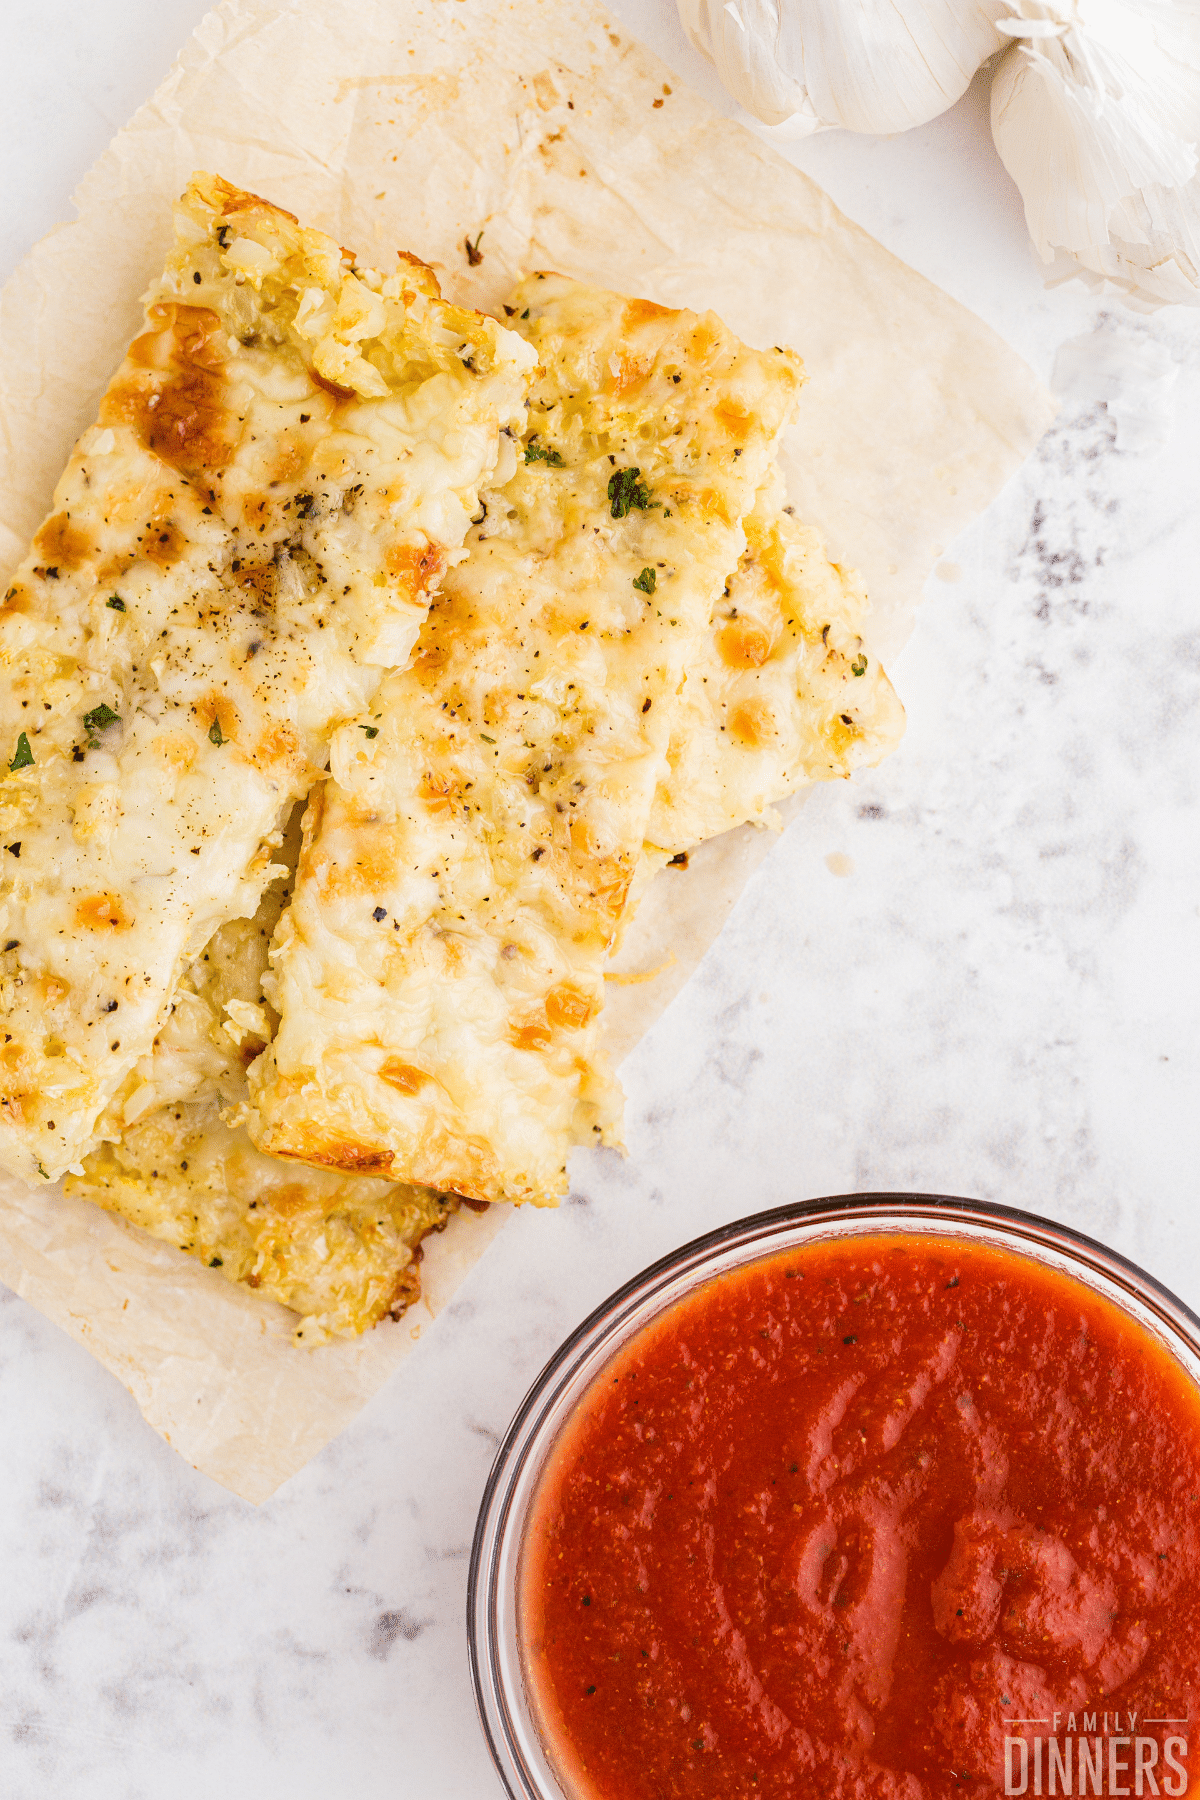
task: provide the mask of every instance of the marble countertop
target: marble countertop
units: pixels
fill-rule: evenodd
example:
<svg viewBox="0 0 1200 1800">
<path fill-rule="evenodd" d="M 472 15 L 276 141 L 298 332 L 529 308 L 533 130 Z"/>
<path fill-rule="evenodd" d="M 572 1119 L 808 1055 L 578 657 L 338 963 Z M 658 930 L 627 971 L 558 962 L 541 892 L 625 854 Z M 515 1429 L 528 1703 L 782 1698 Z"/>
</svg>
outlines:
<svg viewBox="0 0 1200 1800">
<path fill-rule="evenodd" d="M 499 1793 L 473 1714 L 462 1619 L 468 1551 L 478 1500 L 500 1433 L 549 1352 L 605 1293 L 650 1260 L 710 1226 L 785 1200 L 872 1188 L 982 1195 L 1053 1215 L 1117 1246 L 1200 1308 L 1199 1111 L 1200 923 L 1200 318 L 1179 308 L 1143 317 L 1074 283 L 1048 292 L 988 133 L 986 93 L 977 85 L 948 116 L 887 141 L 830 133 L 788 151 L 856 221 L 986 319 L 1063 393 L 1060 421 L 986 516 L 945 551 L 910 642 L 892 671 L 910 718 L 905 744 L 881 769 L 816 792 L 753 881 L 695 977 L 625 1066 L 629 1155 L 580 1154 L 562 1210 L 516 1216 L 404 1368 L 347 1432 L 258 1510 L 193 1472 L 149 1429 L 119 1384 L 35 1311 L 0 1289 L 0 1567 L 0 1791 L 7 1800 L 274 1800 L 384 1791 L 407 1800 L 486 1800 Z M 72 185 L 158 79 L 204 9 L 192 0 L 64 0 L 26 13 L 6 34 L 2 274 L 68 210 Z M 724 112 L 734 110 L 679 32 L 672 0 L 616 0 L 615 11 Z"/>
</svg>

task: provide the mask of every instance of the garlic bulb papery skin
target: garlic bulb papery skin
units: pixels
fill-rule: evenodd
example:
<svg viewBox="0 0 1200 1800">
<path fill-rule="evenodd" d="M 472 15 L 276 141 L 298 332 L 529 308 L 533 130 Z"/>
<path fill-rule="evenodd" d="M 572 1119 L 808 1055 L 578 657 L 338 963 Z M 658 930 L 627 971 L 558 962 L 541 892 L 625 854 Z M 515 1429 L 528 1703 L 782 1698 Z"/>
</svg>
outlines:
<svg viewBox="0 0 1200 1800">
<path fill-rule="evenodd" d="M 1044 262 L 1055 262 L 1064 274 L 1082 272 L 1109 280 L 1136 304 L 1200 303 L 1200 0 L 1012 0 L 1011 15 L 999 28 L 1015 40 L 997 67 L 991 95 L 992 132 L 1000 157 L 1022 194 L 1029 231 Z"/>
<path fill-rule="evenodd" d="M 843 127 L 863 133 L 890 134 L 925 123 L 956 103 L 982 63 L 1010 41 L 997 31 L 995 21 L 1010 10 L 1004 0 L 677 0 L 680 19 L 692 44 L 714 64 L 728 92 L 763 123 L 779 128 L 781 136 L 802 136 L 824 128 Z"/>
</svg>

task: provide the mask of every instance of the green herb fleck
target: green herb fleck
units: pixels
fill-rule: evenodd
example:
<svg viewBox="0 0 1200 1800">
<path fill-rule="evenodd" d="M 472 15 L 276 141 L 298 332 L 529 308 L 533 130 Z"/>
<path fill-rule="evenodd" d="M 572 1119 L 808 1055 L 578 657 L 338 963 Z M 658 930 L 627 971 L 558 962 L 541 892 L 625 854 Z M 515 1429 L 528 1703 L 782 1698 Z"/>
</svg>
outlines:
<svg viewBox="0 0 1200 1800">
<path fill-rule="evenodd" d="M 851 672 L 856 677 L 860 677 L 865 674 L 868 664 L 868 660 L 865 653 L 861 653 L 851 664 Z"/>
<path fill-rule="evenodd" d="M 84 715 L 83 723 L 88 732 L 98 732 L 120 721 L 120 715 L 105 703 L 101 703 Z"/>
<path fill-rule="evenodd" d="M 654 594 L 656 587 L 656 570 L 652 567 L 644 567 L 638 576 L 633 579 L 632 585 L 648 595 Z"/>
<path fill-rule="evenodd" d="M 362 730 L 369 739 L 373 739 L 379 735 L 377 727 L 366 725 L 360 725 L 359 729 Z"/>
<path fill-rule="evenodd" d="M 219 1267 L 223 1266 L 223 1259 L 219 1256 L 214 1255 L 209 1261 L 208 1266 L 211 1267 Z"/>
<path fill-rule="evenodd" d="M 118 595 L 114 594 L 106 601 L 106 607 L 121 612 L 126 612 L 126 605 L 122 598 Z"/>
<path fill-rule="evenodd" d="M 650 490 L 640 479 L 640 467 L 617 470 L 609 481 L 607 491 L 612 517 L 618 519 L 625 517 L 634 508 L 645 510 L 652 505 Z"/>
<path fill-rule="evenodd" d="M 492 737 L 487 735 L 481 732 L 479 737 L 486 743 L 495 745 L 496 740 Z"/>
<path fill-rule="evenodd" d="M 219 720 L 215 718 L 208 733 L 209 740 L 216 746 L 221 746 L 226 740 L 222 732 Z"/>
<path fill-rule="evenodd" d="M 560 468 L 565 466 L 564 459 L 557 450 L 540 444 L 535 434 L 524 448 L 524 460 L 526 464 L 544 462 L 547 466 Z"/>
<path fill-rule="evenodd" d="M 34 759 L 27 734 L 22 732 L 18 738 L 15 756 L 9 764 L 10 772 L 34 765 Z"/>
<path fill-rule="evenodd" d="M 464 241 L 464 246 L 468 260 L 469 266 L 474 267 L 482 263 L 483 256 L 478 247 L 484 233 L 481 229 L 473 243 L 468 236 Z"/>
<path fill-rule="evenodd" d="M 49 1181 L 50 1178 L 42 1163 L 39 1160 L 36 1165 L 38 1171 L 41 1176 Z"/>
<path fill-rule="evenodd" d="M 530 310 L 528 306 L 520 316 L 522 320 L 528 319 L 530 315 Z"/>
</svg>

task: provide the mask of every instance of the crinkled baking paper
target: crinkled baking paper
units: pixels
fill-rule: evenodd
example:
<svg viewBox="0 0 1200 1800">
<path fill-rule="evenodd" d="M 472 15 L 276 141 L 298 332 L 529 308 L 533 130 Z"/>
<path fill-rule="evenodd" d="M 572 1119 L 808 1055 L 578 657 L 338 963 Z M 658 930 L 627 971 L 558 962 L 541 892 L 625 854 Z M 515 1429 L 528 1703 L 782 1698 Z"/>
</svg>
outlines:
<svg viewBox="0 0 1200 1800">
<path fill-rule="evenodd" d="M 715 114 L 591 0 L 257 0 L 229 0 L 203 20 L 166 81 L 81 184 L 78 222 L 54 230 L 17 269 L 0 302 L 0 575 L 14 568 L 46 511 L 58 473 L 141 317 L 139 299 L 171 242 L 170 204 L 195 168 L 209 169 L 290 209 L 381 267 L 402 247 L 433 263 L 453 299 L 495 309 L 522 272 L 545 267 L 667 304 L 714 309 L 751 344 L 787 343 L 803 354 L 809 377 L 783 459 L 797 513 L 823 530 L 833 555 L 862 569 L 874 600 L 873 643 L 886 660 L 903 642 L 932 559 L 994 496 L 1050 422 L 1051 402 L 1025 365 L 990 329 L 848 222 L 820 189 L 747 131 Z M 397 1324 L 311 1352 L 291 1347 L 291 1317 L 92 1205 L 8 1181 L 0 1191 L 0 1278 L 77 1338 L 130 1388 L 148 1421 L 196 1466 L 249 1500 L 262 1501 L 343 1427 L 397 1367 L 503 1223 L 504 1210 L 459 1215 L 425 1255 L 425 1298 Z M 625 972 L 663 971 L 652 981 L 611 984 L 610 1043 L 618 1060 L 650 1026 L 700 959 L 771 840 L 747 827 L 715 842 L 653 884 L 620 956 Z M 468 264 L 468 235 L 484 260 Z"/>
</svg>

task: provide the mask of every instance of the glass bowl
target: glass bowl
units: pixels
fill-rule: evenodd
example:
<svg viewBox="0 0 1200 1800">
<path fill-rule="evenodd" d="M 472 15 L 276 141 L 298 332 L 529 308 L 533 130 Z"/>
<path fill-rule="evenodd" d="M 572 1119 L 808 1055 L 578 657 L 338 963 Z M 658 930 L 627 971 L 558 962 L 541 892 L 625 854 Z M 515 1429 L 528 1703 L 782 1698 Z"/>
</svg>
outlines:
<svg viewBox="0 0 1200 1800">
<path fill-rule="evenodd" d="M 671 1305 L 714 1277 L 766 1256 L 811 1243 L 870 1233 L 909 1233 L 983 1243 L 1029 1257 L 1085 1284 L 1159 1338 L 1200 1388 L 1200 1317 L 1150 1276 L 1116 1252 L 1062 1225 L 1017 1209 L 956 1197 L 879 1193 L 819 1199 L 778 1208 L 724 1226 L 683 1246 L 627 1282 L 590 1315 L 559 1348 L 530 1389 L 499 1449 L 482 1500 L 470 1561 L 467 1611 L 470 1662 L 478 1711 L 495 1769 L 512 1800 L 573 1800 L 544 1741 L 523 1666 L 518 1603 L 521 1558 L 528 1516 L 552 1448 L 575 1405 L 620 1346 Z"/>
</svg>

